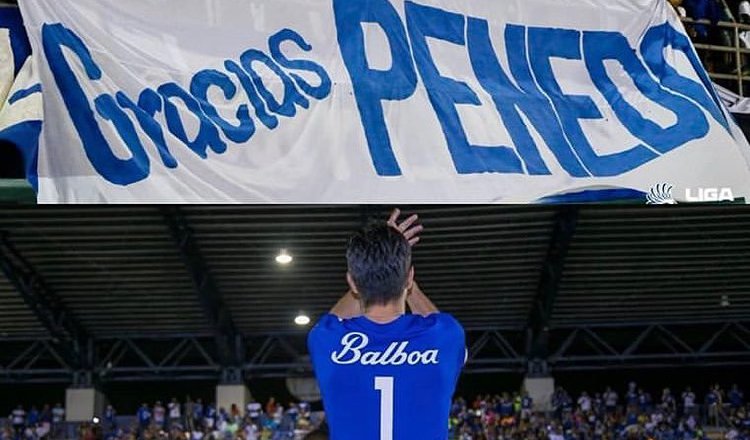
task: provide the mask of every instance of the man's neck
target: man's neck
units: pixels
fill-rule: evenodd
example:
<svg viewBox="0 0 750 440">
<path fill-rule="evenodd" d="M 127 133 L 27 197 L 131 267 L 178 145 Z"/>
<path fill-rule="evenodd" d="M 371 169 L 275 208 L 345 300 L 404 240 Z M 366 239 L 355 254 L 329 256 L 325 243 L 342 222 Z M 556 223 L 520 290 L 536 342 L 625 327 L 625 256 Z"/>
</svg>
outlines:
<svg viewBox="0 0 750 440">
<path fill-rule="evenodd" d="M 365 312 L 365 315 L 368 319 L 377 323 L 386 324 L 394 321 L 406 313 L 406 306 L 405 301 L 397 301 L 399 302 L 394 302 L 383 305 L 373 305 L 367 308 Z"/>
</svg>

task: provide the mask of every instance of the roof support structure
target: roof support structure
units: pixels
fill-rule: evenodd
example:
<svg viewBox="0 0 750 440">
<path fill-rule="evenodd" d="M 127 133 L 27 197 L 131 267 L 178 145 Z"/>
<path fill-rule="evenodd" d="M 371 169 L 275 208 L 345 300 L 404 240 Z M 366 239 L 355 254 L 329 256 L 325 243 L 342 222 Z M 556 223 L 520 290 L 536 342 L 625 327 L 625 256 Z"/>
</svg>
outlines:
<svg viewBox="0 0 750 440">
<path fill-rule="evenodd" d="M 549 327 L 568 251 L 577 227 L 579 214 L 579 208 L 574 206 L 565 206 L 558 209 L 546 257 L 543 264 L 535 298 L 527 322 L 527 342 L 526 353 L 528 361 L 528 374 L 543 376 L 548 374 L 547 361 L 549 354 Z"/>
<path fill-rule="evenodd" d="M 241 364 L 241 355 L 238 351 L 240 344 L 241 335 L 236 328 L 234 321 L 212 276 L 193 234 L 193 230 L 179 207 L 168 207 L 162 209 L 164 218 L 181 257 L 190 275 L 197 296 L 203 310 L 210 323 L 214 336 L 219 354 L 219 362 L 225 372 L 223 382 L 237 382 L 241 380 L 241 376 L 236 373 Z"/>
<path fill-rule="evenodd" d="M 313 374 L 310 362 L 304 353 L 305 333 L 279 333 L 248 337 L 241 341 L 242 355 L 238 366 L 229 370 L 221 364 L 213 335 L 204 334 L 163 336 L 141 335 L 93 339 L 88 350 L 92 360 L 90 373 L 100 382 L 222 380 L 229 374 L 255 378 L 309 377 Z M 698 326 L 653 324 L 624 327 L 582 327 L 571 329 L 555 329 L 556 336 L 550 340 L 549 368 L 554 372 L 673 367 L 680 366 L 708 367 L 742 365 L 750 366 L 750 335 L 747 322 L 717 322 Z M 41 339 L 0 338 L 0 383 L 68 383 L 75 372 L 51 343 L 52 338 Z M 506 373 L 521 374 L 527 366 L 523 351 L 525 331 L 521 330 L 468 330 L 469 356 L 463 374 Z"/>
<path fill-rule="evenodd" d="M 43 278 L 24 256 L 18 251 L 9 238 L 7 233 L 0 231 L 0 270 L 21 296 L 40 323 L 50 335 L 51 339 L 45 342 L 43 348 L 53 355 L 62 365 L 74 372 L 76 378 L 82 378 L 79 382 L 88 382 L 86 371 L 91 369 L 90 358 L 87 352 L 91 339 L 87 331 L 66 306 L 61 299 L 48 285 Z"/>
<path fill-rule="evenodd" d="M 750 334 L 742 334 L 746 325 L 741 322 L 718 322 L 714 324 L 704 324 L 699 326 L 673 325 L 655 323 L 650 325 L 626 327 L 616 327 L 607 329 L 586 327 L 574 329 L 563 339 L 555 353 L 549 359 L 550 366 L 555 371 L 617 368 L 654 367 L 691 364 L 698 366 L 720 365 L 725 361 L 727 365 L 750 364 Z M 622 331 L 629 332 L 636 331 L 626 343 L 622 343 Z M 608 340 L 619 333 L 620 341 Z"/>
</svg>

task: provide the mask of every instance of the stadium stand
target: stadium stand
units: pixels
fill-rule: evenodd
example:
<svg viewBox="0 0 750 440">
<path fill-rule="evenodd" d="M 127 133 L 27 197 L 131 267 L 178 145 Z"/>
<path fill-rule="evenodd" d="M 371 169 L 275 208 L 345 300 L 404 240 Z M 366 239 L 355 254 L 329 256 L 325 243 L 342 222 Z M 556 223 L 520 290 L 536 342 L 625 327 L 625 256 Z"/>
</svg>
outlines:
<svg viewBox="0 0 750 440">
<path fill-rule="evenodd" d="M 717 384 L 703 396 L 697 395 L 688 387 L 683 390 L 663 389 L 653 395 L 631 381 L 627 389 L 616 391 L 610 387 L 595 393 L 582 392 L 576 399 L 560 386 L 554 391 L 551 411 L 537 411 L 529 394 L 513 393 L 479 396 L 469 402 L 459 396 L 454 400 L 449 425 L 451 440 L 543 439 L 555 440 L 586 439 L 690 440 L 716 438 L 716 433 L 728 440 L 745 440 L 750 438 L 750 409 L 741 390 L 735 385 L 725 390 Z M 0 436 L 1 440 L 35 440 L 59 438 L 101 438 L 117 440 L 170 438 L 180 440 L 218 440 L 303 439 L 318 427 L 324 418 L 324 414 L 311 412 L 309 403 L 291 403 L 285 408 L 271 399 L 264 405 L 254 402 L 248 403 L 244 417 L 237 407 L 216 408 L 215 404 L 187 399 L 182 404 L 175 397 L 165 406 L 160 400 L 151 405 L 145 403 L 134 413 L 121 415 L 109 404 L 96 423 L 66 424 L 62 406 L 24 409 L 16 407 L 8 417 Z M 725 427 L 720 432 L 715 427 Z"/>
</svg>

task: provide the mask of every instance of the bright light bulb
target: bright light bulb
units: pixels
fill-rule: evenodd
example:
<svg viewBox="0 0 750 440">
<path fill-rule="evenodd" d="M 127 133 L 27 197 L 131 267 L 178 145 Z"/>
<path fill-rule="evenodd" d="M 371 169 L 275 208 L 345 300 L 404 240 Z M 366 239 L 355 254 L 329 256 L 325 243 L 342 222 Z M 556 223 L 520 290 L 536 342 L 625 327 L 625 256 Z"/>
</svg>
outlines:
<svg viewBox="0 0 750 440">
<path fill-rule="evenodd" d="M 275 259 L 277 263 L 285 265 L 290 263 L 293 261 L 293 257 L 284 249 L 282 249 L 279 255 L 276 256 Z"/>
<path fill-rule="evenodd" d="M 296 325 L 303 326 L 307 325 L 310 323 L 310 319 L 307 315 L 301 314 L 300 315 L 296 317 L 294 321 Z"/>
</svg>

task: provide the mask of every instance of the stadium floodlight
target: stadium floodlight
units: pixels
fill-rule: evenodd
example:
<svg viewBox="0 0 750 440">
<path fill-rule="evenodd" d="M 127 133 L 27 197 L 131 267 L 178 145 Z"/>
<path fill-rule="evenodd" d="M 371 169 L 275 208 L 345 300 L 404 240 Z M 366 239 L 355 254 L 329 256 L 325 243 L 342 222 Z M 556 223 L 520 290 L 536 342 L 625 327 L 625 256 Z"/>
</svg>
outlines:
<svg viewBox="0 0 750 440">
<path fill-rule="evenodd" d="M 723 307 L 729 307 L 731 304 L 730 300 L 728 295 L 723 295 L 721 299 L 720 305 Z"/>
<path fill-rule="evenodd" d="M 286 249 L 282 249 L 279 254 L 275 258 L 276 262 L 280 264 L 285 265 L 289 264 L 293 261 L 293 257 L 288 253 Z"/>
<path fill-rule="evenodd" d="M 301 313 L 294 320 L 295 324 L 296 324 L 300 326 L 304 326 L 309 324 L 311 320 L 310 320 L 309 316 L 306 315 Z"/>
</svg>

